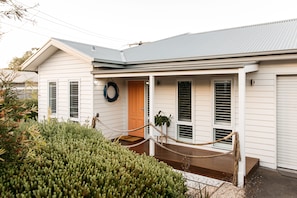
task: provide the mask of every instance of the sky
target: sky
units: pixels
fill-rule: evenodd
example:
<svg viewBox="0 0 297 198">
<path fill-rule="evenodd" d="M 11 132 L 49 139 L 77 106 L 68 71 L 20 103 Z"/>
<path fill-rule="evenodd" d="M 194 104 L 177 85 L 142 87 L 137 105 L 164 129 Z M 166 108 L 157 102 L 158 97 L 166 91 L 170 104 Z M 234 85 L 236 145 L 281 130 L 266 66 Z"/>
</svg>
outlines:
<svg viewBox="0 0 297 198">
<path fill-rule="evenodd" d="M 27 51 L 35 47 L 40 48 L 51 38 L 58 38 L 96 45 L 110 48 L 119 49 L 128 48 L 130 44 L 134 44 L 140 42 L 151 42 L 186 33 L 197 33 L 244 26 L 278 21 L 297 18 L 297 0 L 86 0 L 82 1 L 58 0 L 19 0 L 20 3 L 33 8 L 29 9 L 26 18 L 30 20 L 19 21 L 0 18 L 0 31 L 4 33 L 0 39 L 0 68 L 5 68 L 14 57 L 20 57 Z"/>
</svg>

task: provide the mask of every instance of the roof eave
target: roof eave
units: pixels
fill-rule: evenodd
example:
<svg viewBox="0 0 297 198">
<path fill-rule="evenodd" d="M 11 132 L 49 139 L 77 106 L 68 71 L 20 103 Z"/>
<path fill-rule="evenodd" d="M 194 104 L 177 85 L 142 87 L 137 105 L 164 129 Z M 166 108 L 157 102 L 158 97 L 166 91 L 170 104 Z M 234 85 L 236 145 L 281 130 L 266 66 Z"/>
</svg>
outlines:
<svg viewBox="0 0 297 198">
<path fill-rule="evenodd" d="M 52 38 L 41 48 L 33 55 L 22 64 L 22 70 L 31 71 L 37 71 L 39 65 L 43 63 L 46 59 L 52 55 L 57 51 L 60 49 L 85 61 L 91 63 L 94 61 L 94 58 L 87 55 L 67 45 L 66 45 L 60 41 Z"/>
<path fill-rule="evenodd" d="M 297 53 L 297 49 L 289 49 L 285 50 L 268 51 L 260 52 L 245 53 L 231 54 L 227 54 L 211 56 L 199 56 L 187 57 L 179 58 L 163 59 L 155 60 L 135 61 L 126 62 L 127 65 L 133 65 L 144 64 L 157 63 L 176 62 L 192 61 L 197 60 L 205 60 L 224 59 L 236 58 L 249 57 L 256 57 L 273 55 L 277 55 L 288 54 Z"/>
</svg>

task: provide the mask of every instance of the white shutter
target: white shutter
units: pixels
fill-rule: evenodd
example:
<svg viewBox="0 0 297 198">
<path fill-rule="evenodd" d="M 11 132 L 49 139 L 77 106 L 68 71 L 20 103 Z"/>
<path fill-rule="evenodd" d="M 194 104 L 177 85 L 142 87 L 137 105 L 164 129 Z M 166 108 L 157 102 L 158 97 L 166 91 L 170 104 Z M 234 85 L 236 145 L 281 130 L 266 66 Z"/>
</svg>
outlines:
<svg viewBox="0 0 297 198">
<path fill-rule="evenodd" d="M 182 81 L 178 82 L 178 120 L 181 121 L 186 121 L 191 122 L 192 107 L 190 106 L 192 105 L 191 100 L 191 82 L 189 81 Z"/>
<path fill-rule="evenodd" d="M 279 76 L 277 80 L 277 166 L 283 168 L 297 170 L 297 76 Z"/>
<path fill-rule="evenodd" d="M 231 120 L 231 90 L 231 80 L 216 80 L 218 81 L 214 81 L 214 130 L 213 128 L 214 134 L 214 141 L 215 141 L 224 137 L 228 135 L 232 132 L 231 127 L 232 129 Z M 230 137 L 230 139 L 222 141 L 219 143 L 214 144 L 219 147 L 224 148 L 231 149 L 230 145 L 232 145 L 232 140 Z"/>
<path fill-rule="evenodd" d="M 74 82 L 70 82 L 70 117 L 73 118 L 78 118 L 78 111 L 79 99 L 79 95 L 78 82 L 76 81 L 72 81 Z"/>
<path fill-rule="evenodd" d="M 49 107 L 51 111 L 52 114 L 55 114 L 56 112 L 56 82 L 49 82 Z"/>
<path fill-rule="evenodd" d="M 193 137 L 192 126 L 186 125 L 178 125 L 178 136 L 179 138 L 192 139 Z"/>
<path fill-rule="evenodd" d="M 226 124 L 230 124 L 231 122 L 231 81 L 219 81 L 215 82 L 215 124 L 225 123 Z"/>
<path fill-rule="evenodd" d="M 177 127 L 178 139 L 185 141 L 188 141 L 193 139 L 193 135 L 192 116 L 192 82 L 190 81 L 178 81 L 178 94 L 177 92 L 178 98 L 177 97 L 178 103 L 178 114 Z"/>
</svg>

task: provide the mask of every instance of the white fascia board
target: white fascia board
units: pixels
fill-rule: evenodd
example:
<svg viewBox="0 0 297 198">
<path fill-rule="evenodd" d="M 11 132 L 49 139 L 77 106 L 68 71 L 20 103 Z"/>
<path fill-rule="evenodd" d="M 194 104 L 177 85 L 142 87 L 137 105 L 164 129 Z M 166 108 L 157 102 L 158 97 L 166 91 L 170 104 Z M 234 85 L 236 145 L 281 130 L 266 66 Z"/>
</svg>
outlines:
<svg viewBox="0 0 297 198">
<path fill-rule="evenodd" d="M 44 61 L 51 55 L 56 51 L 59 50 L 53 46 L 52 45 L 52 40 L 49 40 L 45 45 L 41 47 L 38 51 L 25 61 L 22 65 L 22 70 L 31 71 L 37 71 L 37 69 L 38 65 L 42 63 Z"/>
<path fill-rule="evenodd" d="M 35 71 L 37 71 L 37 67 L 49 57 L 53 54 L 59 49 L 79 58 L 86 61 L 91 63 L 93 60 L 93 58 L 86 55 L 72 48 L 57 40 L 52 38 L 32 56 L 28 59 L 22 64 L 22 70 Z"/>
<path fill-rule="evenodd" d="M 115 78 L 120 77 L 134 77 L 153 76 L 175 76 L 194 75 L 202 75 L 221 74 L 237 74 L 238 72 L 238 68 L 234 69 L 229 69 L 209 70 L 201 70 L 181 71 L 176 71 L 156 72 L 140 72 L 128 73 L 124 73 L 104 74 L 95 74 L 94 77 L 97 78 Z"/>
<path fill-rule="evenodd" d="M 245 73 L 249 73 L 253 72 L 258 71 L 258 64 L 253 64 L 249 65 L 245 65 L 244 68 Z"/>
</svg>

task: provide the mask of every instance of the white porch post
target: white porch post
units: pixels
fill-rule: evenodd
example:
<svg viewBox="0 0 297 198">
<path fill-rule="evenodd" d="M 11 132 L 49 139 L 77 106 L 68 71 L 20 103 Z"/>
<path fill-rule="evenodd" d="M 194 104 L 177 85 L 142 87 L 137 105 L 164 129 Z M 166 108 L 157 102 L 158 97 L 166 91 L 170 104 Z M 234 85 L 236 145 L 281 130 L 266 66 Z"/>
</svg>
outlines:
<svg viewBox="0 0 297 198">
<path fill-rule="evenodd" d="M 246 174 L 246 168 L 245 149 L 245 108 L 246 88 L 246 73 L 245 68 L 240 68 L 238 74 L 238 98 L 239 108 L 238 106 L 239 114 L 239 124 L 238 131 L 239 135 L 240 153 L 241 157 L 241 161 L 239 161 L 238 174 L 238 187 L 243 187 L 244 185 L 244 178 Z"/>
<path fill-rule="evenodd" d="M 155 83 L 155 77 L 152 75 L 150 75 L 149 78 L 149 111 L 149 121 L 150 123 L 154 123 L 154 101 Z M 154 141 L 150 139 L 149 142 L 149 154 L 150 156 L 154 156 L 155 154 L 155 145 Z M 149 129 L 149 136 L 150 138 L 154 138 L 154 129 L 155 128 L 151 127 Z"/>
</svg>

